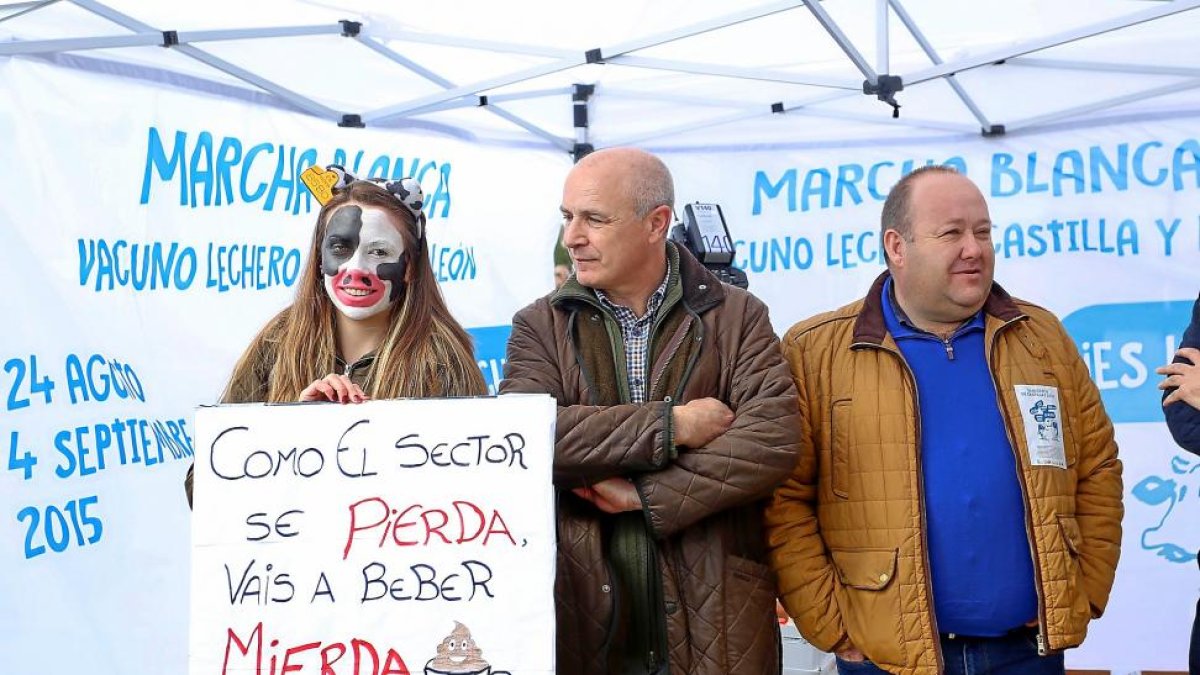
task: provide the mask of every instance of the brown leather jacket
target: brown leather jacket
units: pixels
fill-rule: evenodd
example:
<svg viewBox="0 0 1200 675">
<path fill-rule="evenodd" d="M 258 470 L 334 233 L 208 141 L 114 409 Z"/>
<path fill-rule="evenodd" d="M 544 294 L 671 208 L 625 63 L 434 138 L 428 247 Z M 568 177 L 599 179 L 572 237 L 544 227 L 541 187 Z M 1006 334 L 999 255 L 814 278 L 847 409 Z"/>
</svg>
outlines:
<svg viewBox="0 0 1200 675">
<path fill-rule="evenodd" d="M 762 519 L 764 500 L 795 465 L 797 434 L 795 391 L 762 302 L 744 291 L 723 285 L 688 253 L 667 244 L 673 265 L 667 295 L 652 329 L 647 404 L 629 404 L 622 345 L 610 342 L 609 334 L 621 336 L 613 317 L 599 304 L 593 292 L 571 279 L 562 289 L 529 305 L 514 317 L 501 393 L 536 392 L 553 394 L 559 404 L 554 472 L 558 503 L 557 672 L 584 675 L 617 672 L 623 625 L 622 601 L 606 557 L 610 517 L 569 490 L 613 476 L 631 477 L 641 496 L 646 525 L 656 544 L 658 588 L 665 624 L 670 674 L 777 674 L 780 669 L 774 581 L 767 566 Z M 670 427 L 672 405 L 704 397 L 717 397 L 732 408 L 737 417 L 731 429 L 704 448 L 679 448 L 676 457 Z"/>
<path fill-rule="evenodd" d="M 884 273 L 863 300 L 799 323 L 784 336 L 783 349 L 798 384 L 802 449 L 794 475 L 778 489 L 767 516 L 773 566 L 779 578 L 781 598 L 803 635 L 815 646 L 829 651 L 851 642 L 871 660 L 893 674 L 941 673 L 941 658 L 929 582 L 921 482 L 916 384 L 893 338 L 886 330 L 882 313 Z M 1043 650 L 1060 650 L 1081 644 L 1089 621 L 1104 611 L 1120 553 L 1122 506 L 1121 468 L 1112 427 L 1097 390 L 1070 337 L 1050 311 L 1012 298 L 996 285 L 984 306 L 986 351 L 1005 425 L 1018 460 L 1039 605 L 1039 640 Z M 1015 386 L 1044 384 L 1058 389 L 1066 468 L 1032 465 Z"/>
</svg>

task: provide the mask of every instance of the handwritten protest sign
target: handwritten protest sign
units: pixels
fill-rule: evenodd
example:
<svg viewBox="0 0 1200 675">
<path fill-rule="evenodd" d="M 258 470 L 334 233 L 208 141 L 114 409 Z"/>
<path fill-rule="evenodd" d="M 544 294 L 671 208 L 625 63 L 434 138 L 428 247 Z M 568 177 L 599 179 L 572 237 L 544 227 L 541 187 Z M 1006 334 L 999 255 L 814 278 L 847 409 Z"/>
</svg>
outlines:
<svg viewBox="0 0 1200 675">
<path fill-rule="evenodd" d="M 505 396 L 494 398 L 372 402 L 363 404 L 243 405 L 202 408 L 196 414 L 195 510 L 193 520 L 190 674 L 323 675 L 487 675 L 553 673 L 554 504 L 551 480 L 555 403 L 547 396 Z"/>
</svg>

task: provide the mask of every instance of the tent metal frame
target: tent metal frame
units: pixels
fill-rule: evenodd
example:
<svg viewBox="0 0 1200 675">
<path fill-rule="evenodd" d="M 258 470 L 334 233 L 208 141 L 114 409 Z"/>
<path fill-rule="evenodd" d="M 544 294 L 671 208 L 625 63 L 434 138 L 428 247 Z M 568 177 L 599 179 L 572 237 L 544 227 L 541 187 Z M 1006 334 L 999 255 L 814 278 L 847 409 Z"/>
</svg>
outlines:
<svg viewBox="0 0 1200 675">
<path fill-rule="evenodd" d="M 875 64 L 871 64 L 818 0 L 778 0 L 667 31 L 581 52 L 564 49 L 405 31 L 391 31 L 385 36 L 371 34 L 371 27 L 347 19 L 334 24 L 189 31 L 159 30 L 95 0 L 64 0 L 133 33 L 0 43 L 0 57 L 143 46 L 165 46 L 267 93 L 304 112 L 348 126 L 380 125 L 417 115 L 458 108 L 481 107 L 557 149 L 577 153 L 589 143 L 588 109 L 597 88 L 592 84 L 514 92 L 487 92 L 590 64 L 598 64 L 826 88 L 833 92 L 798 101 L 765 104 L 602 87 L 600 94 L 617 98 L 659 100 L 736 108 L 708 119 L 669 126 L 615 140 L 614 144 L 634 144 L 774 114 L 826 117 L 965 133 L 1002 134 L 1010 130 L 1032 128 L 1149 98 L 1200 88 L 1200 67 L 1091 62 L 1030 56 L 1044 50 L 1200 8 L 1200 0 L 1174 0 L 1116 18 L 1096 22 L 951 61 L 944 61 L 900 0 L 875 0 Z M 341 112 L 204 50 L 196 43 L 336 34 L 349 38 L 439 87 L 439 91 L 358 113 Z M 740 67 L 643 56 L 634 52 L 804 7 L 841 50 L 865 80 L 819 76 L 774 69 Z M 1017 67 L 1150 75 L 1181 78 L 1174 82 L 1022 119 L 999 121 L 988 115 L 955 76 L 959 73 L 1000 63 Z M 944 79 L 980 127 L 902 115 L 898 119 L 820 107 L 823 103 L 858 95 L 872 95 L 899 108 L 893 97 L 905 88 Z M 389 42 L 430 44 L 540 58 L 547 62 L 464 84 L 456 83 L 396 50 Z M 498 105 L 509 100 L 570 96 L 576 127 L 573 139 L 557 135 Z M 899 75 L 890 73 L 890 27 L 893 17 L 905 28 L 931 62 L 930 67 Z M 38 11 L 62 0 L 39 0 L 0 4 L 0 22 Z"/>
</svg>

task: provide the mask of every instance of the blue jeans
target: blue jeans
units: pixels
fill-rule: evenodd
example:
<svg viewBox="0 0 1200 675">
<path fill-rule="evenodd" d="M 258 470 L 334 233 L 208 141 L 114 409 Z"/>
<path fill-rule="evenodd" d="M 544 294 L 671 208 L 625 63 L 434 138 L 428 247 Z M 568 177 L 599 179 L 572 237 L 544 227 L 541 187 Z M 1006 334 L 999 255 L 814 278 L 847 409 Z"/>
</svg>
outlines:
<svg viewBox="0 0 1200 675">
<path fill-rule="evenodd" d="M 941 637 L 941 645 L 946 675 L 1064 675 L 1064 659 L 1061 653 L 1042 657 L 1038 655 L 1035 640 L 1036 628 L 996 638 Z M 875 675 L 887 672 L 869 662 L 852 663 L 837 659 L 838 672 L 842 675 L 858 674 Z"/>
</svg>

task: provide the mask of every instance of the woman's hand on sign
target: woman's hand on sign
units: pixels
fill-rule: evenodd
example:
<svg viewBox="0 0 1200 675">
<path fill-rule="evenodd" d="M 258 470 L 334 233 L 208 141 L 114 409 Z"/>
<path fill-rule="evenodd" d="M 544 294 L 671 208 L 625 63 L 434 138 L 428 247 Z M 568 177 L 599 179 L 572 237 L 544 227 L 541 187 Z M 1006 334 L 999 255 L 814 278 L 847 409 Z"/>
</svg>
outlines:
<svg viewBox="0 0 1200 675">
<path fill-rule="evenodd" d="M 360 403 L 370 399 L 360 387 L 344 375 L 332 373 L 325 377 L 314 381 L 301 392 L 299 400 L 303 402 L 318 401 L 328 401 L 344 403 Z"/>
</svg>

